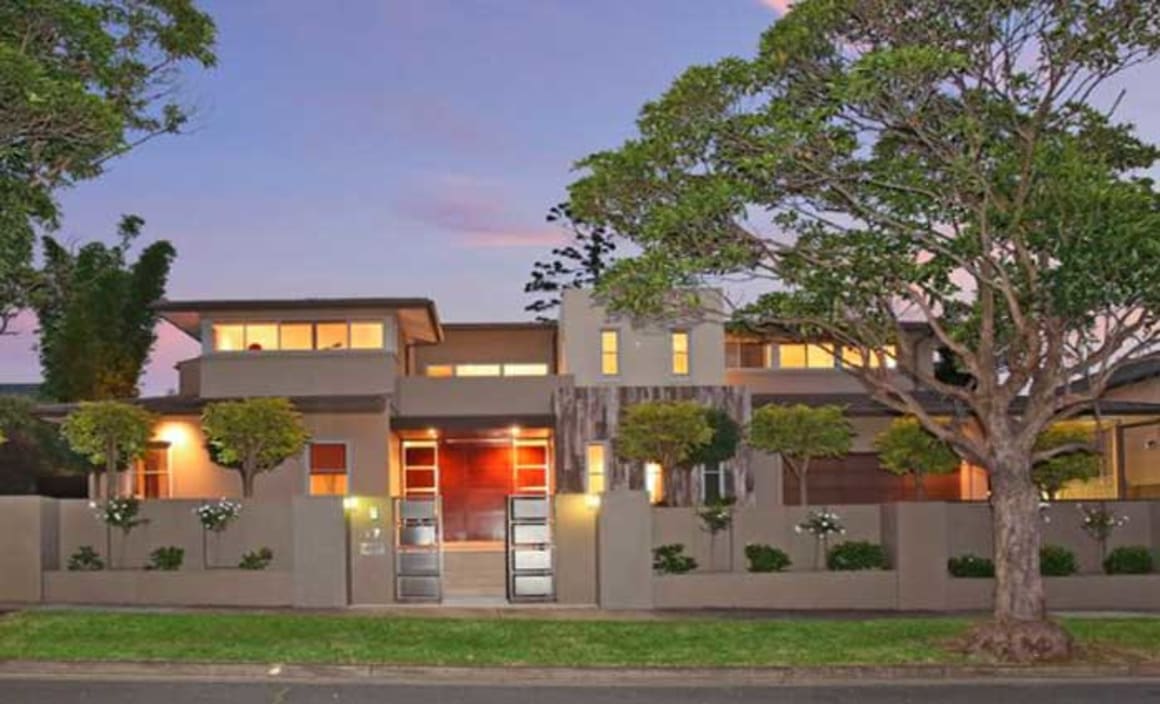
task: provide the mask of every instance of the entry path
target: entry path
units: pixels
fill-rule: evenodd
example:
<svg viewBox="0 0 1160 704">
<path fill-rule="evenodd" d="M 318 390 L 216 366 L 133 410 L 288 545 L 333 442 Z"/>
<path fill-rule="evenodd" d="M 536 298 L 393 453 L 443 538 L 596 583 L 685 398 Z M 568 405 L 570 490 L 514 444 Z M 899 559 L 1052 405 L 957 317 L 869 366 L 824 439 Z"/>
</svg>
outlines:
<svg viewBox="0 0 1160 704">
<path fill-rule="evenodd" d="M 129 681 L 69 679 L 44 680 L 7 678 L 0 680 L 0 702 L 7 704 L 150 704 L 205 704 L 213 701 L 234 704 L 456 704 L 517 704 L 523 702 L 551 702 L 555 704 L 694 704 L 724 702 L 734 704 L 780 703 L 873 704 L 892 702 L 939 702 L 945 704 L 1025 704 L 1029 701 L 1049 701 L 1053 704 L 1112 701 L 1118 704 L 1139 704 L 1160 702 L 1160 681 L 1082 680 L 1063 682 L 957 682 L 761 687 L 705 686 L 696 687 L 636 686 L 513 686 L 378 684 L 357 682 L 316 684 L 267 682 Z"/>
</svg>

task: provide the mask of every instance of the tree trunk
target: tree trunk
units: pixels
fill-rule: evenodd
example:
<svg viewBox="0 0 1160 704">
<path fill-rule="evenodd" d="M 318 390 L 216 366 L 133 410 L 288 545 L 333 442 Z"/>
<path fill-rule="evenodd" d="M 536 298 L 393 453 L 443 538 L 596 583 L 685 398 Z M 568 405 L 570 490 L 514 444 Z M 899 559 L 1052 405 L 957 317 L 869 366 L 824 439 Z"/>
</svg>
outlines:
<svg viewBox="0 0 1160 704">
<path fill-rule="evenodd" d="M 243 496 L 245 498 L 252 498 L 254 489 L 256 474 L 252 472 L 243 470 L 241 473 L 242 480 Z"/>
<path fill-rule="evenodd" d="M 917 501 L 925 501 L 926 497 L 925 488 L 925 478 L 923 473 L 915 473 L 913 474 L 915 486 L 915 497 Z"/>
<path fill-rule="evenodd" d="M 991 466 L 995 582 L 993 621 L 975 628 L 968 642 L 969 649 L 986 653 L 1009 661 L 1026 662 L 1063 659 L 1071 654 L 1071 637 L 1060 625 L 1048 620 L 1043 579 L 1040 573 L 1041 518 L 1039 511 L 1039 494 L 1030 477 L 1030 458 L 1009 451 Z"/>
</svg>

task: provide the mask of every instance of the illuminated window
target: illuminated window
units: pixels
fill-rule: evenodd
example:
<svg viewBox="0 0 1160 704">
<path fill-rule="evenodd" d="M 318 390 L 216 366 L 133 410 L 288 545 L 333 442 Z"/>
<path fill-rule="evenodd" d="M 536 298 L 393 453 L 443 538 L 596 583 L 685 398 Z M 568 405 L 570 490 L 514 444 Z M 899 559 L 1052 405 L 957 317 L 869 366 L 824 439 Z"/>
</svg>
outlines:
<svg viewBox="0 0 1160 704">
<path fill-rule="evenodd" d="M 772 345 L 762 342 L 737 340 L 726 342 L 726 367 L 732 369 L 756 369 L 772 367 Z"/>
<path fill-rule="evenodd" d="M 892 345 L 883 346 L 881 353 L 875 352 L 870 352 L 864 361 L 863 356 L 863 350 L 850 346 L 843 346 L 841 351 L 842 363 L 847 366 L 856 367 L 879 368 L 884 355 L 886 368 L 896 368 L 896 348 Z"/>
<path fill-rule="evenodd" d="M 310 480 L 309 493 L 313 496 L 346 495 L 348 486 L 348 453 L 347 444 L 340 442 L 316 442 L 309 445 L 309 476 Z"/>
<path fill-rule="evenodd" d="M 501 375 L 501 366 L 498 364 L 460 364 L 455 367 L 456 376 L 465 377 L 492 377 Z"/>
<path fill-rule="evenodd" d="M 779 367 L 785 369 L 832 369 L 836 366 L 832 347 L 814 344 L 778 344 L 779 358 Z"/>
<path fill-rule="evenodd" d="M 345 322 L 338 322 L 334 323 L 316 323 L 316 338 L 318 350 L 335 350 L 348 349 L 349 345 L 348 334 L 348 324 Z"/>
<path fill-rule="evenodd" d="M 350 348 L 355 349 L 382 349 L 384 340 L 383 324 L 379 322 L 352 322 L 350 326 Z"/>
<path fill-rule="evenodd" d="M 434 441 L 405 441 L 403 445 L 403 470 L 402 474 L 404 495 L 409 496 L 418 494 L 425 495 L 437 494 L 439 481 L 438 444 Z"/>
<path fill-rule="evenodd" d="M 454 367 L 451 365 L 426 365 L 426 376 L 437 378 L 446 378 L 454 376 Z"/>
<path fill-rule="evenodd" d="M 215 324 L 213 327 L 213 347 L 215 351 L 240 351 L 245 349 L 245 326 L 241 324 Z"/>
<path fill-rule="evenodd" d="M 650 503 L 657 504 L 663 500 L 663 473 L 661 465 L 654 463 L 647 463 L 645 466 L 645 487 L 649 497 Z"/>
<path fill-rule="evenodd" d="M 671 333 L 671 343 L 672 359 L 671 361 L 672 373 L 679 376 L 686 376 L 690 373 L 689 356 L 689 333 L 686 331 L 675 331 Z"/>
<path fill-rule="evenodd" d="M 541 363 L 517 363 L 513 364 L 503 364 L 503 376 L 546 376 L 548 373 L 548 365 Z"/>
<path fill-rule="evenodd" d="M 150 443 L 144 455 L 136 464 L 134 495 L 140 499 L 170 498 L 169 443 Z"/>
<path fill-rule="evenodd" d="M 604 376 L 614 376 L 619 374 L 619 331 L 610 329 L 606 329 L 601 332 L 601 371 Z"/>
<path fill-rule="evenodd" d="M 273 323 L 246 323 L 245 328 L 245 349 L 249 351 L 278 350 L 279 344 L 278 325 Z"/>
<path fill-rule="evenodd" d="M 313 327 L 311 323 L 283 323 L 280 327 L 280 348 L 284 350 L 299 351 L 313 349 Z"/>
<path fill-rule="evenodd" d="M 606 488 L 606 447 L 604 443 L 588 443 L 586 451 L 586 489 L 588 494 L 598 494 L 604 492 Z"/>
</svg>

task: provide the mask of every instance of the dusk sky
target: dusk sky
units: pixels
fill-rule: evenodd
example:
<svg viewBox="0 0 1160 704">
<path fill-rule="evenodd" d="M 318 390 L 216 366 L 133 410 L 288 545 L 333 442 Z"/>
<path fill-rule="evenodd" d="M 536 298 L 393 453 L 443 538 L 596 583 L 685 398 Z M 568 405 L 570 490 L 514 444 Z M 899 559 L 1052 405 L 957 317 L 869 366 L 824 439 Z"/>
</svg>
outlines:
<svg viewBox="0 0 1160 704">
<path fill-rule="evenodd" d="M 543 221 L 547 208 L 563 199 L 574 160 L 629 138 L 640 104 L 660 93 L 685 67 L 731 55 L 752 55 L 761 31 L 777 18 L 781 0 L 315 0 L 205 0 L 219 27 L 218 68 L 207 72 L 189 72 L 183 82 L 185 101 L 198 109 L 191 134 L 158 140 L 113 163 L 107 175 L 63 194 L 63 239 L 79 242 L 110 237 L 121 213 L 137 213 L 146 219 L 145 239 L 168 238 L 179 250 L 168 289 L 170 298 L 350 296 L 427 296 L 435 300 L 445 321 L 526 319 L 522 289 L 532 262 L 560 240 L 560 231 Z M 1149 65 L 1131 75 L 1121 117 L 1136 121 L 1146 136 L 1160 142 L 1157 66 Z M 196 354 L 194 344 L 165 325 L 143 391 L 160 394 L 177 384 L 172 362 Z M 39 379 L 29 319 L 19 335 L 0 339 L 0 382 Z"/>
</svg>

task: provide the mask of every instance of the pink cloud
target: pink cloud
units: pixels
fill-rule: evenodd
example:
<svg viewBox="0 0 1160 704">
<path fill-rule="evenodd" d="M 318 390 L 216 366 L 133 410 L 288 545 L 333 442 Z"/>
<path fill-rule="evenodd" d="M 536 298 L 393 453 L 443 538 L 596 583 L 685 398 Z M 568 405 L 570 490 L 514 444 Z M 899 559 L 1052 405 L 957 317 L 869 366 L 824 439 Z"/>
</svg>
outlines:
<svg viewBox="0 0 1160 704">
<path fill-rule="evenodd" d="M 760 4 L 775 11 L 780 15 L 784 15 L 792 9 L 793 3 L 791 0 L 759 0 Z"/>
<path fill-rule="evenodd" d="M 511 200 L 499 186 L 468 176 L 445 174 L 431 179 L 399 202 L 398 208 L 406 216 L 415 221 L 447 233 L 457 239 L 461 246 L 477 248 L 542 247 L 558 245 L 564 241 L 563 233 L 558 228 L 529 224 L 528 218 L 513 215 L 504 204 Z"/>
</svg>

